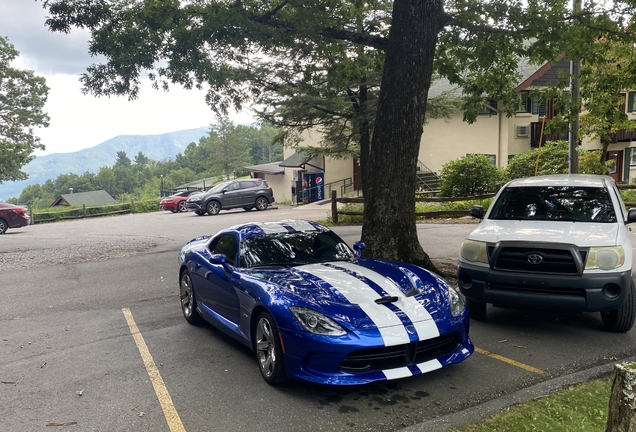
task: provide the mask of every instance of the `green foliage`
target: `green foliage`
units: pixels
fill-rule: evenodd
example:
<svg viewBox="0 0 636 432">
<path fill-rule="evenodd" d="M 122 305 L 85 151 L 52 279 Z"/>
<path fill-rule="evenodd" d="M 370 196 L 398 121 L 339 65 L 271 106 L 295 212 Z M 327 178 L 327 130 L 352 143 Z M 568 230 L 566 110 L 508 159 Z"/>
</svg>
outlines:
<svg viewBox="0 0 636 432">
<path fill-rule="evenodd" d="M 450 161 L 444 164 L 440 173 L 442 181 L 440 185 L 440 196 L 462 197 L 466 197 L 485 194 L 495 192 L 502 183 L 504 176 L 503 170 L 494 165 L 488 156 L 479 154 L 475 154 Z"/>
<path fill-rule="evenodd" d="M 237 132 L 237 128 L 232 123 L 228 116 L 223 116 L 218 119 L 218 124 L 211 127 L 209 137 L 205 143 L 211 149 L 211 170 L 217 173 L 223 173 L 228 180 L 231 175 L 243 170 L 243 167 L 249 164 L 251 159 L 248 148 L 248 144 L 241 139 L 241 135 Z"/>
<path fill-rule="evenodd" d="M 541 147 L 515 156 L 510 160 L 506 169 L 507 178 L 511 179 L 529 177 L 537 175 L 556 174 L 568 173 L 569 151 L 569 145 L 567 141 L 563 141 L 553 142 L 549 141 Z M 609 170 L 606 164 L 600 163 L 600 153 L 595 151 L 588 151 L 578 148 L 579 162 L 579 172 L 589 174 L 607 174 Z"/>
<path fill-rule="evenodd" d="M 636 190 L 630 189 L 620 189 L 619 191 L 624 202 L 627 203 L 636 203 Z"/>
<path fill-rule="evenodd" d="M 36 149 L 44 149 L 33 128 L 48 127 L 49 116 L 43 111 L 48 95 L 49 89 L 44 78 L 36 76 L 33 71 L 17 69 L 11 66 L 12 62 L 18 57 L 19 53 L 7 39 L 0 35 L 0 183 L 7 181 L 24 180 L 29 176 L 20 169 L 34 158 L 33 153 Z"/>
<path fill-rule="evenodd" d="M 612 380 L 604 379 L 585 383 L 560 390 L 555 393 L 539 399 L 512 407 L 503 413 L 492 416 L 481 424 L 469 426 L 460 429 L 461 432 L 525 431 L 539 431 L 562 432 L 572 431 L 583 432 L 598 432 L 605 431 Z"/>
</svg>

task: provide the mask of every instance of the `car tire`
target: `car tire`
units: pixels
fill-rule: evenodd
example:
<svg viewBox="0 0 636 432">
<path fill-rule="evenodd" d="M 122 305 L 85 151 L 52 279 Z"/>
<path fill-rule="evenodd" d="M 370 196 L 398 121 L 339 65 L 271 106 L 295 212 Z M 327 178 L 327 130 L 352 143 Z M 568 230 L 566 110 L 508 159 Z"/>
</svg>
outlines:
<svg viewBox="0 0 636 432">
<path fill-rule="evenodd" d="M 469 314 L 470 318 L 482 321 L 486 319 L 487 309 L 487 303 L 474 300 L 467 299 Z"/>
<path fill-rule="evenodd" d="M 253 334 L 253 341 L 254 349 L 261 374 L 265 381 L 271 385 L 281 384 L 287 380 L 285 372 L 283 354 L 280 340 L 276 324 L 271 315 L 267 312 L 261 312 L 258 316 Z"/>
<path fill-rule="evenodd" d="M 215 201 L 211 201 L 207 204 L 206 209 L 208 214 L 211 215 L 216 215 L 220 212 L 221 208 L 219 202 Z"/>
<path fill-rule="evenodd" d="M 188 211 L 185 200 L 178 203 L 178 212 L 186 212 Z"/>
<path fill-rule="evenodd" d="M 5 233 L 6 232 L 8 228 L 8 224 L 5 220 L 0 218 L 0 235 Z"/>
<path fill-rule="evenodd" d="M 268 200 L 264 197 L 258 197 L 255 202 L 255 206 L 258 211 L 261 211 L 266 210 L 269 204 Z"/>
<path fill-rule="evenodd" d="M 194 293 L 194 289 L 190 272 L 186 270 L 182 272 L 180 279 L 180 297 L 182 312 L 187 322 L 192 325 L 197 325 L 202 322 L 202 318 L 197 310 L 197 302 Z"/>
<path fill-rule="evenodd" d="M 630 286 L 630 290 L 624 303 L 618 309 L 603 313 L 601 313 L 602 322 L 606 330 L 619 333 L 624 333 L 632 329 L 636 315 L 636 289 L 634 285 L 634 281 L 632 279 Z"/>
<path fill-rule="evenodd" d="M 244 210 L 249 212 L 250 211 L 251 211 L 253 207 L 243 207 Z"/>
</svg>

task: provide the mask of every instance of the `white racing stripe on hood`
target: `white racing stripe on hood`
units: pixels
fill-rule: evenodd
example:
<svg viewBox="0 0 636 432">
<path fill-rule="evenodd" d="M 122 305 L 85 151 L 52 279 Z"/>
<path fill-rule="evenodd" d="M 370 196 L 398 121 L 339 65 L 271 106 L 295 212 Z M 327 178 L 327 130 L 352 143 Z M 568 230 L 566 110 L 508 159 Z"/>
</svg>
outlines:
<svg viewBox="0 0 636 432">
<path fill-rule="evenodd" d="M 409 343 L 410 339 L 402 322 L 399 317 L 386 306 L 376 304 L 374 300 L 380 297 L 378 293 L 365 283 L 359 279 L 341 270 L 336 269 L 318 264 L 311 264 L 297 268 L 325 281 L 331 285 L 351 303 L 359 306 L 369 317 L 374 323 L 380 332 L 386 346 L 391 346 Z"/>
<path fill-rule="evenodd" d="M 365 277 L 379 286 L 391 296 L 397 296 L 399 301 L 391 303 L 402 310 L 411 321 L 417 331 L 419 340 L 424 340 L 434 338 L 439 336 L 439 331 L 434 321 L 429 313 L 419 301 L 414 297 L 406 297 L 403 290 L 390 279 L 384 276 L 379 273 L 362 266 L 351 263 L 338 262 L 331 265 L 340 267 Z"/>
</svg>

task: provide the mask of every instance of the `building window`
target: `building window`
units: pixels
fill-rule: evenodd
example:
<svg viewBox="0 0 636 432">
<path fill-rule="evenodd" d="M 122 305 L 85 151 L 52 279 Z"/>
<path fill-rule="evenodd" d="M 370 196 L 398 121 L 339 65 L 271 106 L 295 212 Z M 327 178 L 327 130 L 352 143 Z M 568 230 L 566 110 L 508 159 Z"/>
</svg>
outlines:
<svg viewBox="0 0 636 432">
<path fill-rule="evenodd" d="M 479 111 L 478 110 L 478 115 L 489 115 L 487 116 L 496 115 L 497 113 L 497 101 L 490 99 L 492 100 L 486 100 L 484 104 L 481 105 Z"/>
<path fill-rule="evenodd" d="M 636 150 L 635 152 L 633 147 L 631 150 L 630 166 L 636 166 Z"/>
<path fill-rule="evenodd" d="M 529 92 L 527 91 L 522 91 L 518 93 L 519 99 L 519 104 L 516 109 L 517 114 L 518 113 L 531 113 L 532 105 L 532 100 L 529 96 Z"/>
<path fill-rule="evenodd" d="M 630 91 L 627 95 L 627 112 L 630 113 L 634 112 L 634 101 L 636 93 L 636 92 Z"/>
</svg>

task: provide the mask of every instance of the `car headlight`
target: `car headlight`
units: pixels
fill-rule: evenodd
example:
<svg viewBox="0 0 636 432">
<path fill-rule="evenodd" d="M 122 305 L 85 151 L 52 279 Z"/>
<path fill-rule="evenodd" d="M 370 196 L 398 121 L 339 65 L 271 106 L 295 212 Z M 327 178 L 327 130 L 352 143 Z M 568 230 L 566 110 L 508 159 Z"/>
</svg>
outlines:
<svg viewBox="0 0 636 432">
<path fill-rule="evenodd" d="M 192 202 L 196 202 L 201 201 L 201 197 L 199 196 L 194 196 L 196 197 L 191 197 L 186 201 Z"/>
<path fill-rule="evenodd" d="M 484 242 L 466 239 L 462 244 L 460 248 L 460 253 L 461 257 L 468 261 L 473 262 L 477 262 L 488 263 L 487 244 Z"/>
<path fill-rule="evenodd" d="M 449 294 L 449 298 L 451 310 L 451 315 L 455 317 L 461 315 L 465 309 L 465 305 L 464 301 L 456 290 L 452 287 L 448 287 Z"/>
<path fill-rule="evenodd" d="M 589 250 L 586 261 L 585 269 L 592 269 L 611 270 L 622 266 L 625 262 L 625 254 L 622 246 L 612 246 L 610 247 L 593 247 Z"/>
<path fill-rule="evenodd" d="M 289 307 L 291 311 L 300 322 L 309 332 L 322 335 L 339 336 L 346 334 L 346 332 L 342 327 L 332 320 L 324 315 L 310 309 L 299 307 Z"/>
</svg>

